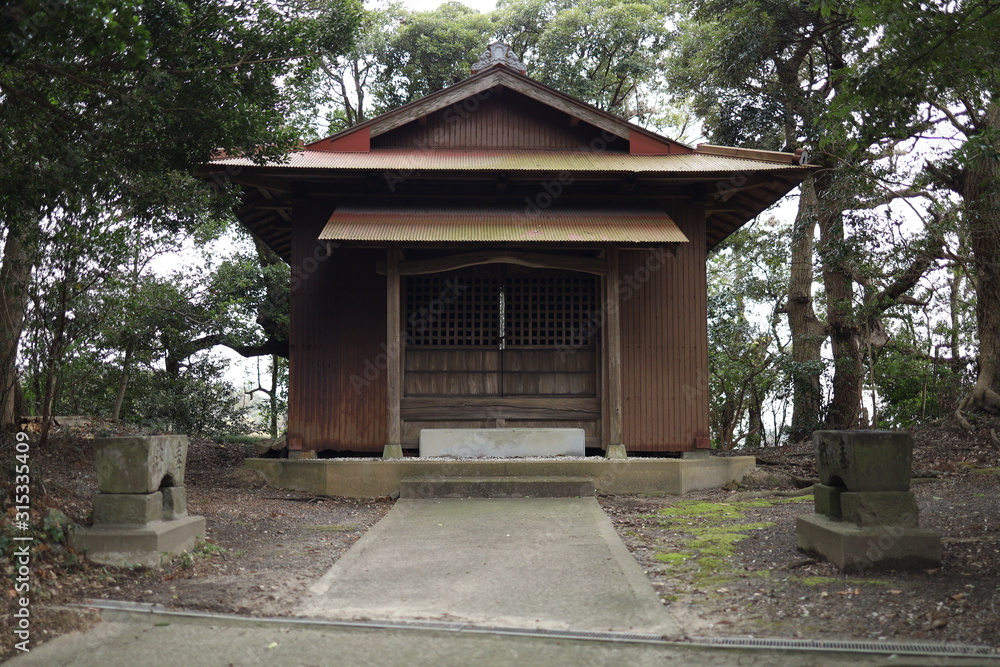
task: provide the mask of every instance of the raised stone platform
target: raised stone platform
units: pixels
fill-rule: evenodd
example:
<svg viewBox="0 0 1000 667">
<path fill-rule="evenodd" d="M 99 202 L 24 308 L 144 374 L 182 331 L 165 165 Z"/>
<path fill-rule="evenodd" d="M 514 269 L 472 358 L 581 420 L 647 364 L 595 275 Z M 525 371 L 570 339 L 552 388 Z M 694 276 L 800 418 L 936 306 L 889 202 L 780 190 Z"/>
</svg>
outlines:
<svg viewBox="0 0 1000 667">
<path fill-rule="evenodd" d="M 195 546 L 197 538 L 206 536 L 206 526 L 204 516 L 189 516 L 173 520 L 151 523 L 142 527 L 128 526 L 97 526 L 90 528 L 77 528 L 71 535 L 71 543 L 75 549 L 85 553 L 89 560 L 102 564 L 119 566 L 128 565 L 139 565 L 151 568 L 158 568 L 168 556 L 192 550 Z"/>
<path fill-rule="evenodd" d="M 413 477 L 401 479 L 399 490 L 400 498 L 407 499 L 452 498 L 547 498 L 570 497 L 591 497 L 595 495 L 594 480 L 585 477 L 529 476 L 520 477 Z"/>
<path fill-rule="evenodd" d="M 887 525 L 863 527 L 842 521 L 835 521 L 821 515 L 797 516 L 796 529 L 797 545 L 799 549 L 820 554 L 846 573 L 877 571 L 925 569 L 939 567 L 941 563 L 941 542 L 939 534 L 931 530 L 893 525 Z"/>
<path fill-rule="evenodd" d="M 487 458 L 492 457 L 508 458 L 527 457 L 573 456 L 580 457 L 585 456 L 585 431 L 578 428 L 492 428 L 488 429 L 421 429 L 419 440 L 419 457 Z"/>
<path fill-rule="evenodd" d="M 296 490 L 327 496 L 369 498 L 388 496 L 399 490 L 403 478 L 426 477 L 574 477 L 591 479 L 597 492 L 624 495 L 676 495 L 698 490 L 718 488 L 741 479 L 755 464 L 754 456 L 724 457 L 705 456 L 700 458 L 671 459 L 634 457 L 626 460 L 610 460 L 602 458 L 534 460 L 516 459 L 488 460 L 422 460 L 418 458 L 329 460 L 315 459 L 246 459 L 245 467 L 259 472 L 271 487 Z"/>
</svg>

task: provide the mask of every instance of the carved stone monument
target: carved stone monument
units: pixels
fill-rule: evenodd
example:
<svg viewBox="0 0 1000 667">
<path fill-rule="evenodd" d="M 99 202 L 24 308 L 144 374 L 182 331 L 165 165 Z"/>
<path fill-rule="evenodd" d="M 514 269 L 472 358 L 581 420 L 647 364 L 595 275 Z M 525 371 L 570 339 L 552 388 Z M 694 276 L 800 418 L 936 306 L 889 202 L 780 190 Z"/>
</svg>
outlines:
<svg viewBox="0 0 1000 667">
<path fill-rule="evenodd" d="M 846 572 L 899 569 L 918 569 L 938 567 L 941 560 L 941 541 L 938 533 L 918 527 L 919 511 L 910 487 L 912 456 L 912 436 L 905 432 L 881 431 L 818 431 L 813 433 L 820 483 L 814 486 L 815 514 L 798 518 L 796 526 L 797 546 L 806 551 L 816 552 Z"/>
<path fill-rule="evenodd" d="M 179 435 L 102 438 L 94 439 L 94 452 L 99 492 L 93 497 L 93 527 L 75 530 L 72 537 L 74 548 L 85 552 L 88 558 L 101 564 L 137 564 L 149 567 L 160 567 L 163 557 L 192 549 L 197 537 L 206 535 L 204 517 L 187 515 L 184 476 L 188 443 L 188 437 Z"/>
</svg>

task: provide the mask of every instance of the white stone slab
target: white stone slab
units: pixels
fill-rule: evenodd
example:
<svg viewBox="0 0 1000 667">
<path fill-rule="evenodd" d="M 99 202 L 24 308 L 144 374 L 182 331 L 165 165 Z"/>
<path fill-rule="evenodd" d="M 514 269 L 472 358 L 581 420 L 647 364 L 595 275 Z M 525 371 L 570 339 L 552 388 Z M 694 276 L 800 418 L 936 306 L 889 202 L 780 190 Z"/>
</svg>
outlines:
<svg viewBox="0 0 1000 667">
<path fill-rule="evenodd" d="M 495 428 L 491 429 L 424 429 L 420 430 L 419 449 L 420 457 L 484 458 L 489 457 L 509 458 L 526 457 L 585 456 L 585 437 L 583 428 Z"/>
</svg>

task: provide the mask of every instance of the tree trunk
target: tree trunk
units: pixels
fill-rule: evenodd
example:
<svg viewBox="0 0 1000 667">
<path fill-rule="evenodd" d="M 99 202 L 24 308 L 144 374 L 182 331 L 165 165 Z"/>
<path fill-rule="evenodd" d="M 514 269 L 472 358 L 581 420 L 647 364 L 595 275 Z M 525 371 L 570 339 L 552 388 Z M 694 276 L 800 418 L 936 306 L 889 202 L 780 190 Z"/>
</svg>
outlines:
<svg viewBox="0 0 1000 667">
<path fill-rule="evenodd" d="M 786 309 L 792 341 L 792 363 L 793 401 L 792 419 L 788 434 L 793 441 L 805 440 L 820 423 L 821 397 L 820 377 L 822 367 L 821 350 L 825 337 L 825 329 L 815 314 L 812 297 L 814 236 L 816 225 L 816 195 L 813 182 L 809 179 L 802 184 L 799 205 L 792 238 L 790 276 Z"/>
<path fill-rule="evenodd" d="M 66 347 L 66 339 L 67 313 L 69 298 L 69 279 L 68 275 L 60 285 L 59 311 L 56 317 L 56 327 L 49 350 L 45 378 L 44 393 L 42 398 L 41 427 L 39 445 L 45 445 L 51 424 L 61 363 Z"/>
<path fill-rule="evenodd" d="M 272 440 L 277 439 L 278 435 L 277 418 L 278 420 L 278 397 L 279 359 L 277 355 L 271 355 L 271 388 L 269 393 L 270 409 L 270 422 L 269 424 L 270 436 Z"/>
<path fill-rule="evenodd" d="M 949 300 L 950 329 L 949 334 L 949 347 L 951 355 L 950 371 L 951 370 L 949 401 L 943 405 L 953 405 L 961 395 L 962 373 L 963 362 L 960 346 L 960 315 L 959 306 L 963 277 L 961 266 L 955 266 L 950 272 L 951 276 Z"/>
<path fill-rule="evenodd" d="M 19 407 L 16 400 L 19 393 L 19 379 L 16 365 L 18 348 L 24 324 L 28 298 L 28 288 L 32 267 L 24 227 L 11 223 L 5 241 L 2 266 L 0 266 L 0 429 L 18 429 L 20 420 Z"/>
<path fill-rule="evenodd" d="M 751 389 L 748 408 L 748 430 L 746 438 L 746 446 L 750 448 L 755 448 L 766 446 L 765 435 L 765 429 L 763 419 L 763 402 L 761 392 L 756 389 Z"/>
<path fill-rule="evenodd" d="M 993 138 L 994 146 L 980 148 L 977 156 L 969 161 L 964 170 L 962 193 L 965 204 L 965 215 L 976 274 L 976 310 L 979 339 L 979 370 L 976 383 L 972 391 L 960 405 L 960 409 L 975 408 L 1000 414 L 1000 158 L 1000 146 L 995 138 L 1000 131 L 1000 100 L 994 99 L 983 116 L 982 138 Z"/>
<path fill-rule="evenodd" d="M 817 215 L 820 232 L 820 252 L 827 305 L 827 322 L 834 361 L 833 396 L 827 412 L 825 427 L 831 429 L 849 429 L 858 427 L 860 415 L 864 370 L 860 341 L 859 323 L 854 311 L 854 290 L 853 281 L 848 271 L 847 252 L 844 246 L 844 228 L 842 211 L 832 201 L 825 204 L 823 194 L 829 186 L 828 177 L 819 177 L 817 181 Z"/>
<path fill-rule="evenodd" d="M 127 345 L 123 362 L 123 367 L 118 390 L 115 402 L 111 416 L 111 420 L 115 422 L 119 421 L 122 407 L 130 377 L 130 365 L 134 347 L 131 341 Z"/>
</svg>

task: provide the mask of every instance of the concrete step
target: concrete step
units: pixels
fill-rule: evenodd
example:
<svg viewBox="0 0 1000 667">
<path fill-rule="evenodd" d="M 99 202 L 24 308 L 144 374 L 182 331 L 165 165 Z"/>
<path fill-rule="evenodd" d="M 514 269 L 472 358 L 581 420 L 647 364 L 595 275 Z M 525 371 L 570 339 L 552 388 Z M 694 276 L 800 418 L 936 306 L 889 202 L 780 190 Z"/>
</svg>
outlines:
<svg viewBox="0 0 1000 667">
<path fill-rule="evenodd" d="M 401 478 L 399 490 L 400 498 L 416 499 L 439 498 L 538 498 L 595 496 L 595 488 L 593 479 L 585 477 L 529 476 L 488 477 L 486 476 L 464 477 L 427 476 Z"/>
</svg>

